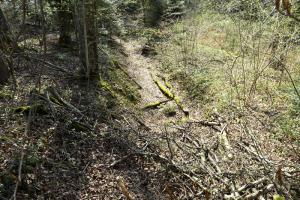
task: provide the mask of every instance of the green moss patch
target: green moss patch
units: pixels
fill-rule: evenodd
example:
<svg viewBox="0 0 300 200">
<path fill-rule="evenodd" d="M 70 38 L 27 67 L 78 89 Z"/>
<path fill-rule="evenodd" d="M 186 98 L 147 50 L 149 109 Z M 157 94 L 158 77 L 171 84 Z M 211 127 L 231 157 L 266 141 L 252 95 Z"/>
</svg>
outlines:
<svg viewBox="0 0 300 200">
<path fill-rule="evenodd" d="M 34 104 L 32 105 L 24 106 L 20 106 L 13 109 L 14 114 L 15 113 L 19 113 L 23 114 L 28 115 L 31 113 L 39 114 L 43 115 L 48 114 L 48 110 L 47 109 L 44 105 L 40 104 Z"/>
<path fill-rule="evenodd" d="M 111 68 L 109 71 L 109 79 L 101 78 L 100 77 L 99 86 L 100 88 L 108 92 L 109 92 L 112 97 L 117 99 L 120 103 L 136 103 L 140 100 L 141 96 L 140 95 L 138 86 L 131 80 L 125 72 L 120 69 L 115 68 Z"/>
<path fill-rule="evenodd" d="M 0 91 L 0 99 L 12 99 L 13 98 L 13 94 L 9 93 L 11 92 L 5 91 Z"/>
</svg>

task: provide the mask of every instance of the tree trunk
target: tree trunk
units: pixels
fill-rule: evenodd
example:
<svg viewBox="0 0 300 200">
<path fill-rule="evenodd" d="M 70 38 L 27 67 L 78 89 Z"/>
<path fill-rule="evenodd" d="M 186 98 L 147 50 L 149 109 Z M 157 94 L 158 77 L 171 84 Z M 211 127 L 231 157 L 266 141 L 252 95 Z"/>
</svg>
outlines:
<svg viewBox="0 0 300 200">
<path fill-rule="evenodd" d="M 163 0 L 145 0 L 143 1 L 144 13 L 144 21 L 145 25 L 149 27 L 153 27 L 158 26 L 160 21 L 163 14 L 164 6 Z"/>
<path fill-rule="evenodd" d="M 60 30 L 59 45 L 62 46 L 69 46 L 71 42 L 72 21 L 72 19 L 73 15 L 70 8 L 71 6 L 71 2 L 66 3 L 61 1 L 57 11 L 58 22 Z"/>
<path fill-rule="evenodd" d="M 3 54 L 7 54 L 11 52 L 12 50 L 13 44 L 12 46 L 12 41 L 9 36 L 10 32 L 9 30 L 9 26 L 6 19 L 4 14 L 1 8 L 0 9 L 0 82 L 1 84 L 7 82 L 7 81 L 9 77 L 9 67 L 6 61 L 5 55 Z"/>
<path fill-rule="evenodd" d="M 9 77 L 9 68 L 7 63 L 6 63 L 4 58 L 0 50 L 0 84 L 2 84 L 8 81 Z"/>
<path fill-rule="evenodd" d="M 10 29 L 5 16 L 1 8 L 0 9 L 0 50 L 2 50 L 7 53 L 10 51 L 13 45 L 12 46 L 12 41 L 10 37 Z"/>
<path fill-rule="evenodd" d="M 42 19 L 41 20 L 42 25 L 43 39 L 43 50 L 45 56 L 47 52 L 47 44 L 46 33 L 47 35 L 46 30 L 46 13 L 44 11 L 44 0 L 39 0 L 40 10 L 40 15 Z"/>
<path fill-rule="evenodd" d="M 76 20 L 78 36 L 79 50 L 79 56 L 83 66 L 80 71 L 84 74 L 86 78 L 97 78 L 99 77 L 98 54 L 98 50 L 97 45 L 98 41 L 97 34 L 96 18 L 97 10 L 97 0 L 78 0 L 75 5 L 76 9 Z"/>
</svg>

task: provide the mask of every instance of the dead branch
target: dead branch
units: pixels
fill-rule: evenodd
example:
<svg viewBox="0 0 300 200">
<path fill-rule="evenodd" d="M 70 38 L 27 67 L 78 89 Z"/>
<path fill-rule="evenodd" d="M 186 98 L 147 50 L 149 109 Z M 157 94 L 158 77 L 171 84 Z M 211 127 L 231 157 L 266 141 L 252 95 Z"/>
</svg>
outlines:
<svg viewBox="0 0 300 200">
<path fill-rule="evenodd" d="M 130 193 L 124 182 L 124 179 L 120 177 L 118 179 L 118 184 L 122 192 L 126 198 L 128 200 L 133 200 L 133 198 Z"/>
<path fill-rule="evenodd" d="M 123 162 L 129 158 L 129 157 L 133 156 L 133 154 L 129 154 L 125 156 L 120 159 L 115 161 L 108 166 L 108 168 L 113 168 L 117 165 Z"/>
<path fill-rule="evenodd" d="M 221 131 L 218 127 L 218 126 L 222 125 L 218 122 L 203 120 L 195 120 L 193 121 L 188 121 L 188 123 L 195 124 L 201 124 L 199 125 L 210 127 L 216 131 L 222 132 Z"/>
<path fill-rule="evenodd" d="M 20 182 L 21 184 L 22 178 L 22 172 L 24 157 L 25 153 L 23 148 L 21 154 L 21 155 L 19 163 L 18 172 L 18 177 L 15 187 L 13 195 L 11 198 L 11 199 L 16 200 L 17 200 L 17 193 Z"/>
<path fill-rule="evenodd" d="M 51 87 L 49 87 L 48 90 L 55 98 L 65 106 L 76 113 L 82 116 L 82 117 L 84 116 L 81 111 L 71 104 L 65 100 L 60 96 L 55 88 Z"/>
<path fill-rule="evenodd" d="M 258 190 L 254 192 L 243 197 L 238 198 L 238 200 L 252 200 L 259 199 L 257 198 L 263 194 L 265 194 L 270 191 L 274 188 L 274 184 L 270 184 L 268 185 L 264 188 L 260 190 Z"/>
<path fill-rule="evenodd" d="M 53 64 L 47 61 L 37 58 L 27 55 L 22 55 L 26 58 L 25 59 L 31 60 L 35 60 L 39 62 L 45 64 L 43 65 L 51 69 L 66 73 L 70 75 L 73 73 L 71 73 L 65 69 L 59 66 Z"/>
</svg>

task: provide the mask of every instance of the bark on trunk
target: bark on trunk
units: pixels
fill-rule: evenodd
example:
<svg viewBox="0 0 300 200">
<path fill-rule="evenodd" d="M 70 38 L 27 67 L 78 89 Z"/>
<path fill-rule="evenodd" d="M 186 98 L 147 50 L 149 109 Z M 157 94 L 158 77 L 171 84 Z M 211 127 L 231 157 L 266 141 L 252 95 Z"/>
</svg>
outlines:
<svg viewBox="0 0 300 200">
<path fill-rule="evenodd" d="M 7 54 L 11 52 L 13 46 L 12 45 L 12 41 L 9 36 L 10 32 L 9 30 L 9 26 L 6 19 L 4 14 L 1 8 L 0 9 L 0 84 L 7 82 L 7 81 L 9 77 L 9 67 L 6 61 L 5 54 Z"/>
<path fill-rule="evenodd" d="M 8 81 L 9 77 L 9 69 L 8 65 L 5 61 L 3 54 L 2 54 L 0 50 L 0 84 L 2 84 Z"/>
<path fill-rule="evenodd" d="M 3 51 L 8 53 L 12 46 L 12 41 L 10 37 L 10 33 L 9 26 L 7 22 L 6 18 L 1 8 L 0 9 L 0 50 L 4 50 Z"/>
<path fill-rule="evenodd" d="M 73 17 L 72 13 L 69 9 L 68 6 L 60 5 L 57 12 L 58 21 L 60 28 L 60 32 L 59 45 L 62 46 L 69 46 L 71 42 L 72 21 L 72 17 Z M 69 4 L 71 4 L 70 2 Z"/>
<path fill-rule="evenodd" d="M 85 74 L 86 78 L 97 78 L 99 77 L 98 54 L 98 50 L 97 45 L 98 41 L 97 34 L 96 18 L 97 10 L 97 0 L 78 0 L 75 5 L 76 9 L 76 21 L 78 37 L 79 49 L 79 55 L 83 66 L 81 72 Z"/>
</svg>

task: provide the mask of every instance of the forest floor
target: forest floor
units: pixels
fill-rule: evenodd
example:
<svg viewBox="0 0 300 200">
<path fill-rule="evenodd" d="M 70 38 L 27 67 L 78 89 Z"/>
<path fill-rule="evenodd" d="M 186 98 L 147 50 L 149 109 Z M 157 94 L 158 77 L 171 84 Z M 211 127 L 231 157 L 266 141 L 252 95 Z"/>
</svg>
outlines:
<svg viewBox="0 0 300 200">
<path fill-rule="evenodd" d="M 141 118 L 149 128 L 148 132 L 156 135 L 161 143 L 166 140 L 165 144 L 160 144 L 161 153 L 179 168 L 188 169 L 192 171 L 207 168 L 209 176 L 207 178 L 210 183 L 214 178 L 227 186 L 228 177 L 221 175 L 220 179 L 215 177 L 214 173 L 232 173 L 236 175 L 241 182 L 237 185 L 246 184 L 244 185 L 253 184 L 253 188 L 248 191 L 242 191 L 235 194 L 229 193 L 224 196 L 218 196 L 218 193 L 209 193 L 213 190 L 208 189 L 208 197 L 205 193 L 190 194 L 190 197 L 177 193 L 176 182 L 184 182 L 189 180 L 177 180 L 166 184 L 164 189 L 170 190 L 166 192 L 169 198 L 186 199 L 201 199 L 202 194 L 208 199 L 220 199 L 225 197 L 229 199 L 234 199 L 242 197 L 247 199 L 258 198 L 259 194 L 264 193 L 264 197 L 268 198 L 269 195 L 276 195 L 270 187 L 277 184 L 278 173 L 286 173 L 281 171 L 283 166 L 294 166 L 297 159 L 297 150 L 292 146 L 287 148 L 286 141 L 280 141 L 274 137 L 268 123 L 271 119 L 266 115 L 251 109 L 244 111 L 243 116 L 234 116 L 238 111 L 233 109 L 231 115 L 227 113 L 220 114 L 217 112 L 212 116 L 208 118 L 202 110 L 201 106 L 187 96 L 187 92 L 177 83 L 173 81 L 169 83 L 164 82 L 165 78 L 171 75 L 161 70 L 162 63 L 154 56 L 143 56 L 141 52 L 144 45 L 135 40 L 124 44 L 131 62 L 127 69 L 130 74 L 142 88 L 140 91 L 142 100 L 139 106 L 141 108 L 150 103 L 167 100 L 168 98 L 155 82 L 156 77 L 163 83 L 167 85 L 172 84 L 169 88 L 174 95 L 183 95 L 179 98 L 184 99 L 182 104 L 189 107 L 189 116 L 183 114 L 181 109 L 172 100 L 153 109 L 146 110 L 142 110 Z M 298 187 L 299 175 L 293 174 L 297 184 L 292 188 Z M 196 150 L 194 153 L 191 146 L 185 148 L 186 142 L 192 144 Z M 163 109 L 170 111 L 170 107 L 175 114 L 170 116 Z M 271 183 L 265 179 L 267 175 L 273 177 Z M 163 199 L 168 198 L 155 196 L 147 199 Z M 285 195 L 289 198 L 296 198 L 287 193 L 291 192 L 284 191 Z M 207 153 L 195 153 L 200 149 L 204 150 Z M 256 170 L 264 168 L 266 171 L 259 172 Z M 244 186 L 240 186 L 239 190 L 244 190 Z M 199 184 L 202 189 L 206 187 L 205 186 Z M 257 193 L 255 188 L 255 187 L 259 188 Z M 240 121 L 239 118 L 246 118 Z M 196 180 L 193 184 L 198 184 Z M 300 194 L 292 194 L 297 196 Z M 289 170 L 288 167 L 284 170 Z M 253 189 L 254 192 L 249 192 Z"/>
<path fill-rule="evenodd" d="M 140 200 L 176 199 L 180 200 L 215 199 L 269 199 L 278 194 L 289 199 L 296 199 L 300 196 L 299 159 L 298 151 L 289 138 L 278 140 L 271 131 L 272 117 L 260 110 L 249 108 L 242 111 L 232 107 L 221 113 L 215 110 L 208 116 L 203 110 L 204 103 L 197 101 L 189 96 L 177 79 L 168 80 L 169 74 L 161 68 L 164 64 L 158 56 L 145 56 L 141 53 L 146 44 L 144 38 L 123 40 L 119 39 L 114 40 L 123 50 L 123 54 L 116 62 L 121 63 L 118 68 L 109 67 L 108 72 L 111 76 L 108 80 L 103 78 L 98 82 L 88 82 L 73 74 L 75 66 L 80 66 L 76 54 L 68 49 L 61 49 L 50 43 L 47 55 L 33 53 L 40 50 L 38 44 L 33 44 L 33 50 L 25 57 L 16 58 L 15 62 L 21 63 L 16 69 L 17 89 L 6 85 L 1 91 L 1 105 L 0 155 L 0 199 L 8 199 L 12 196 L 22 199 L 94 199 L 109 200 L 113 199 Z M 155 51 L 161 51 L 159 45 Z M 161 104 L 153 106 L 157 101 Z"/>
</svg>

